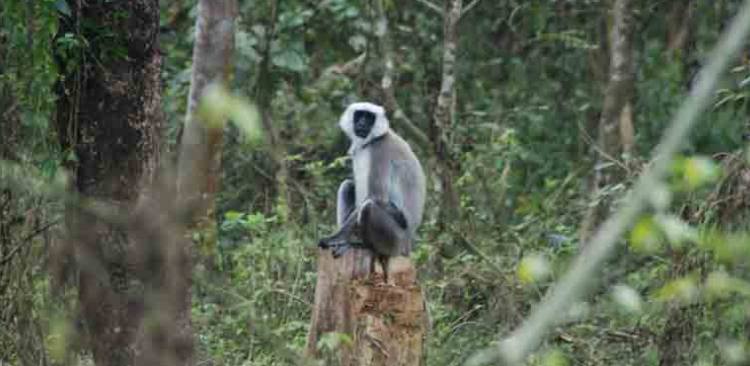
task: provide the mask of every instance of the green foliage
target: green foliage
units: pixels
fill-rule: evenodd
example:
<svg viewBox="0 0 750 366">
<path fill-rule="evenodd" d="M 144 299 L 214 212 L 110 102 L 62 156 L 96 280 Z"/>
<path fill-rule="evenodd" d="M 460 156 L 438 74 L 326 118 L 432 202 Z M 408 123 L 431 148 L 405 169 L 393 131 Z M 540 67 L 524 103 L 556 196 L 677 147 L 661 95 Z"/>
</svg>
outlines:
<svg viewBox="0 0 750 366">
<path fill-rule="evenodd" d="M 244 213 L 232 211 L 226 213 L 220 230 L 222 279 L 208 273 L 198 274 L 194 302 L 193 315 L 199 342 L 200 358 L 210 359 L 219 364 L 276 364 L 285 358 L 281 356 L 288 349 L 300 352 L 305 344 L 312 293 L 315 281 L 312 245 L 316 241 L 307 232 L 291 227 L 281 227 L 276 217 L 267 217 L 260 213 Z"/>
<path fill-rule="evenodd" d="M 229 119 L 235 124 L 242 133 L 247 144 L 256 143 L 262 138 L 262 134 L 260 126 L 260 116 L 255 106 L 239 97 L 230 94 L 222 87 L 218 85 L 210 85 L 205 91 L 197 110 L 202 122 L 209 128 L 216 129 L 223 129 L 225 121 Z"/>
</svg>

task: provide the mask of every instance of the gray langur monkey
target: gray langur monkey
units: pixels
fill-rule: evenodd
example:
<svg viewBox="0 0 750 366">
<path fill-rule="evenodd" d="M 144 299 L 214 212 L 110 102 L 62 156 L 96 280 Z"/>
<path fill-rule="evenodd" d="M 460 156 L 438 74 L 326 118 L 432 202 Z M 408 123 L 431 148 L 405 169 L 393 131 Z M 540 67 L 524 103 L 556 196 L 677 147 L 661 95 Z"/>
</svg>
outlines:
<svg viewBox="0 0 750 366">
<path fill-rule="evenodd" d="M 371 103 L 352 103 L 345 111 L 339 121 L 339 126 L 351 140 L 349 154 L 352 160 L 353 179 L 347 179 L 339 186 L 337 202 L 337 222 L 340 228 L 337 232 L 319 242 L 321 248 L 331 248 L 334 257 L 342 256 L 351 246 L 359 246 L 371 249 L 382 265 L 387 280 L 387 262 L 390 257 L 400 255 L 409 255 L 414 243 L 416 230 L 422 221 L 426 192 L 426 183 L 422 166 L 407 142 L 391 130 L 383 108 Z M 352 242 L 351 237 L 356 234 L 361 239 L 361 243 Z"/>
</svg>

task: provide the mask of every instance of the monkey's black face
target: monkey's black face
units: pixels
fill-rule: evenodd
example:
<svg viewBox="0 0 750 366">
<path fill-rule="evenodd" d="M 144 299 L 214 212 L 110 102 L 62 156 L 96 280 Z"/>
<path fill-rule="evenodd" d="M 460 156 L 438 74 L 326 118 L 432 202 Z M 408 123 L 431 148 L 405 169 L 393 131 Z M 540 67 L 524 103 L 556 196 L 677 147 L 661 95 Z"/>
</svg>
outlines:
<svg viewBox="0 0 750 366">
<path fill-rule="evenodd" d="M 376 119 L 376 115 L 371 112 L 363 110 L 358 110 L 354 112 L 354 118 L 353 125 L 354 133 L 357 137 L 362 138 L 366 138 L 369 134 L 373 127 Z"/>
</svg>

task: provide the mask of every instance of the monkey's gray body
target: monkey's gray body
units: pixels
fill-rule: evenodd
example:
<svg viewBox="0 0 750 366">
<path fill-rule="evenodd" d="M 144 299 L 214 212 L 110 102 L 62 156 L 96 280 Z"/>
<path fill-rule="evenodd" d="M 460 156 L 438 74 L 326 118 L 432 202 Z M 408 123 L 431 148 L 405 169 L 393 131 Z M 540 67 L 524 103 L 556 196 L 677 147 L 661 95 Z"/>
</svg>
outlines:
<svg viewBox="0 0 750 366">
<path fill-rule="evenodd" d="M 388 123 L 381 108 L 367 103 L 359 103 L 349 107 L 342 118 L 341 126 L 353 142 L 349 151 L 352 161 L 353 180 L 347 179 L 341 185 L 338 192 L 337 207 L 337 220 L 340 228 L 338 232 L 322 240 L 320 246 L 334 248 L 334 255 L 340 255 L 351 245 L 350 238 L 354 233 L 359 234 L 364 246 L 373 250 L 378 257 L 385 258 L 400 255 L 408 255 L 412 249 L 416 235 L 416 231 L 422 220 L 426 193 L 426 182 L 421 164 L 408 144 L 399 136 L 388 128 Z M 357 137 L 352 131 L 347 113 L 358 108 L 370 108 L 378 113 L 378 119 L 368 135 L 364 138 Z"/>
<path fill-rule="evenodd" d="M 355 207 L 363 207 L 368 200 L 385 204 L 390 204 L 401 212 L 406 222 L 406 228 L 394 227 L 392 235 L 382 231 L 389 231 L 389 227 L 381 228 L 384 223 L 376 222 L 376 227 L 370 227 L 370 235 L 375 238 L 362 238 L 366 242 L 371 241 L 375 251 L 385 256 L 408 255 L 411 251 L 416 234 L 416 230 L 422 220 L 426 191 L 425 177 L 420 163 L 409 146 L 400 136 L 391 131 L 352 153 L 355 191 Z M 348 209 L 351 203 L 339 200 L 338 204 Z"/>
</svg>

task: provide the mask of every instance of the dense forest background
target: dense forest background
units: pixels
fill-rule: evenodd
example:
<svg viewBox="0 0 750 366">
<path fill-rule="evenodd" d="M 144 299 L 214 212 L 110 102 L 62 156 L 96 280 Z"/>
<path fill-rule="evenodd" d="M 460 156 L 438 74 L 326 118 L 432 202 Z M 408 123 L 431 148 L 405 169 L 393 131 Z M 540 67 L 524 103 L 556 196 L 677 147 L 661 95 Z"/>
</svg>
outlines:
<svg viewBox="0 0 750 366">
<path fill-rule="evenodd" d="M 638 175 L 653 163 L 653 150 L 741 3 L 734 0 L 607 1 L 427 0 L 238 1 L 228 48 L 217 71 L 242 106 L 237 113 L 251 113 L 250 122 L 225 125 L 222 136 L 208 138 L 214 149 L 205 164 L 208 177 L 184 176 L 184 150 L 193 117 L 190 92 L 193 72 L 218 63 L 196 65 L 198 1 L 3 0 L 0 4 L 0 328 L 0 365 L 131 364 L 131 353 L 106 347 L 126 344 L 119 332 L 138 338 L 142 327 L 118 327 L 149 306 L 149 297 L 135 305 L 122 294 L 158 294 L 160 289 L 180 300 L 161 307 L 183 315 L 175 325 L 157 316 L 146 320 L 164 327 L 150 342 L 180 350 L 190 343 L 172 336 L 170 325 L 195 342 L 188 362 L 203 365 L 295 365 L 305 345 L 313 301 L 318 238 L 333 230 L 337 184 L 351 172 L 345 157 L 348 143 L 336 123 L 348 103 L 367 100 L 386 106 L 393 129 L 409 141 L 425 167 L 429 180 L 427 212 L 412 259 L 418 268 L 429 316 L 425 365 L 457 365 L 517 327 L 583 249 L 597 226 L 619 207 Z M 665 186 L 653 187 L 659 197 L 622 240 L 598 277 L 603 286 L 572 306 L 528 361 L 532 365 L 688 365 L 745 364 L 750 361 L 750 164 L 746 153 L 750 111 L 750 41 L 730 64 L 709 107 L 685 142 Z M 192 253 L 183 253 L 171 221 L 154 212 L 171 209 L 175 182 L 206 181 L 212 203 L 198 205 L 210 220 L 190 220 Z M 135 248 L 140 265 L 130 266 L 121 249 L 149 242 L 170 242 L 169 256 L 157 257 L 148 246 Z M 346 341 L 325 337 L 317 347 L 332 353 Z M 160 201 L 147 207 L 133 206 L 147 189 Z M 142 215 L 124 224 L 116 212 L 122 208 Z M 148 272 L 170 262 L 177 272 Z M 221 47 L 214 27 L 206 44 Z M 247 129 L 259 131 L 263 138 L 247 140 Z M 190 280 L 183 284 L 163 280 L 171 275 Z M 180 255 L 193 256 L 193 265 L 186 269 Z M 148 189 L 146 181 L 162 182 Z"/>
</svg>

